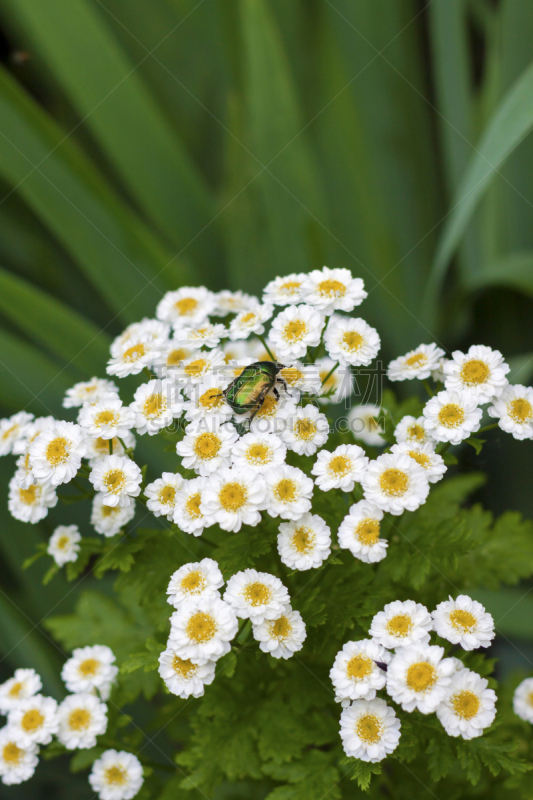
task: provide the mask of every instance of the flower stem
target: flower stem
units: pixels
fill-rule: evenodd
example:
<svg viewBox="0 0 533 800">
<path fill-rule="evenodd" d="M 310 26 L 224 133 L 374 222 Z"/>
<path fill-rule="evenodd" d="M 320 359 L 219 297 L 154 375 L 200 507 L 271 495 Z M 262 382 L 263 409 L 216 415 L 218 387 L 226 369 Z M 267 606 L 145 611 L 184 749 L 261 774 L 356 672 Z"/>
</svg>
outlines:
<svg viewBox="0 0 533 800">
<path fill-rule="evenodd" d="M 336 363 L 321 382 L 321 386 L 325 386 L 324 385 L 339 366 L 339 362 L 336 362 Z"/>
<path fill-rule="evenodd" d="M 493 429 L 498 427 L 499 423 L 495 423 L 489 424 L 479 429 L 476 433 L 476 435 L 483 432 Z"/>
<path fill-rule="evenodd" d="M 261 342 L 265 348 L 269 356 L 274 363 L 276 360 L 269 347 L 263 335 L 257 334 L 256 335 Z"/>
<path fill-rule="evenodd" d="M 434 393 L 429 384 L 428 379 L 422 381 L 422 382 L 429 396 L 432 397 L 434 396 Z"/>
</svg>

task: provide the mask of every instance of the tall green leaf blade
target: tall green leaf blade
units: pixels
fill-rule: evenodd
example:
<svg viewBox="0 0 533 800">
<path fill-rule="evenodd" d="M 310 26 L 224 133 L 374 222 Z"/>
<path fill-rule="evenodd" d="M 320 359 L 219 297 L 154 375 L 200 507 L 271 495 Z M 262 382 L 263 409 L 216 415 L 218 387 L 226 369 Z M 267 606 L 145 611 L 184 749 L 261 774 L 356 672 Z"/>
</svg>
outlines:
<svg viewBox="0 0 533 800">
<path fill-rule="evenodd" d="M 483 271 L 466 276 L 465 287 L 470 290 L 482 289 L 493 286 L 504 286 L 518 291 L 533 297 L 533 252 L 528 252 L 508 254 L 497 261 L 484 266 Z"/>
</svg>

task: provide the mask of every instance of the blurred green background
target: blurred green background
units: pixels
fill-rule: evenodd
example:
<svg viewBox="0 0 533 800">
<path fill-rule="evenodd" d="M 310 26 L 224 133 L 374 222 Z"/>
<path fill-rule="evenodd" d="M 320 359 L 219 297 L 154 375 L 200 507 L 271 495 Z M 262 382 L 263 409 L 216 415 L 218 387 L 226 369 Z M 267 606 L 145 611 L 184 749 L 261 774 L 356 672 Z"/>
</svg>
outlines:
<svg viewBox="0 0 533 800">
<path fill-rule="evenodd" d="M 533 136 L 533 4 L 528 0 L 85 0 L 0 0 L 0 401 L 2 417 L 23 408 L 38 414 L 60 414 L 63 391 L 77 380 L 103 374 L 109 342 L 128 322 L 153 314 L 161 293 L 185 283 L 258 292 L 273 276 L 327 265 L 347 267 L 365 280 L 369 295 L 362 313 L 382 334 L 384 361 L 422 342 L 438 341 L 447 351 L 481 342 L 502 350 L 513 366 L 512 381 L 529 383 L 533 370 Z M 17 666 L 34 666 L 43 674 L 48 692 L 57 693 L 62 656 L 42 626 L 48 615 L 67 612 L 92 578 L 68 586 L 60 576 L 43 590 L 41 563 L 23 573 L 21 563 L 65 515 L 57 509 L 38 527 L 16 523 L 0 503 L 2 679 Z M 496 430 L 480 460 L 489 477 L 482 499 L 494 512 L 510 507 L 532 515 L 532 443 L 518 443 Z M 530 670 L 533 657 L 533 592 L 518 604 L 528 586 L 484 598 L 498 620 L 501 637 L 495 649 L 506 669 Z M 79 783 L 53 761 L 28 785 L 0 792 L 10 797 L 86 795 L 85 775 Z M 6 457 L 0 464 L 3 497 L 15 465 Z"/>
</svg>

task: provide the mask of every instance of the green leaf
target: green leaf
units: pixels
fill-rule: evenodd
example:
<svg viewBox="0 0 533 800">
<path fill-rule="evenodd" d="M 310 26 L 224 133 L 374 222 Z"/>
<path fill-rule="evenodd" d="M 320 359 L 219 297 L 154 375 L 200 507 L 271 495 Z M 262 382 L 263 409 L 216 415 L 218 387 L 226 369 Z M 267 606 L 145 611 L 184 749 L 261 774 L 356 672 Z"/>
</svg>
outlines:
<svg viewBox="0 0 533 800">
<path fill-rule="evenodd" d="M 353 759 L 354 767 L 350 775 L 351 780 L 355 780 L 360 788 L 365 792 L 369 789 L 371 781 L 373 775 L 380 775 L 382 771 L 382 765 L 378 763 L 371 763 Z"/>
<path fill-rule="evenodd" d="M 486 440 L 475 437 L 470 437 L 465 441 L 471 446 L 472 446 L 478 456 L 480 454 L 486 441 Z"/>
<path fill-rule="evenodd" d="M 465 286 L 471 291 L 481 290 L 495 286 L 501 286 L 518 291 L 529 296 L 533 296 L 533 253 L 527 252 L 518 252 L 503 256 L 500 260 L 485 264 L 482 271 L 472 271 L 465 276 Z"/>
</svg>

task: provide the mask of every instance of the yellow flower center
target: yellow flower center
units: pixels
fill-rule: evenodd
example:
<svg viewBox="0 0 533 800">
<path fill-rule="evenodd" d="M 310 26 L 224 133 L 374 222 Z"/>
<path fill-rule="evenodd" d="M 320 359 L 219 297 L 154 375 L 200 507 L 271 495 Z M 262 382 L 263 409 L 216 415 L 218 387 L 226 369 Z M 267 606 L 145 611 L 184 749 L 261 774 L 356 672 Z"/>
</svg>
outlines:
<svg viewBox="0 0 533 800">
<path fill-rule="evenodd" d="M 13 684 L 8 693 L 9 696 L 14 698 L 18 698 L 21 694 L 24 687 L 24 684 L 21 682 L 17 682 Z"/>
<path fill-rule="evenodd" d="M 480 701 L 478 696 L 474 693 L 468 690 L 464 690 L 452 696 L 451 701 L 454 710 L 457 715 L 466 720 L 473 718 L 478 713 L 480 706 Z"/>
<path fill-rule="evenodd" d="M 8 439 L 11 435 L 19 426 L 16 424 L 14 424 L 3 433 L 2 438 L 4 439 Z"/>
<path fill-rule="evenodd" d="M 373 662 L 368 656 L 356 655 L 350 659 L 346 666 L 346 673 L 348 677 L 356 681 L 361 680 L 371 674 L 373 666 Z"/>
<path fill-rule="evenodd" d="M 210 409 L 219 408 L 223 405 L 224 399 L 223 395 L 218 388 L 211 388 L 202 394 L 198 401 L 199 405 L 205 408 Z"/>
<path fill-rule="evenodd" d="M 159 490 L 158 495 L 158 499 L 161 504 L 168 505 L 173 505 L 175 500 L 176 493 L 176 489 L 170 485 L 166 485 Z"/>
<path fill-rule="evenodd" d="M 48 444 L 46 448 L 46 458 L 51 465 L 56 466 L 62 463 L 67 459 L 69 454 L 68 447 L 68 441 L 63 437 L 57 437 Z"/>
<path fill-rule="evenodd" d="M 191 362 L 186 366 L 184 367 L 184 371 L 188 376 L 193 377 L 197 377 L 201 375 L 204 371 L 208 365 L 208 362 L 204 359 L 201 358 Z"/>
<path fill-rule="evenodd" d="M 349 471 L 351 466 L 351 462 L 349 458 L 344 455 L 337 455 L 332 458 L 328 463 L 328 472 L 337 477 L 341 477 L 346 475 Z"/>
<path fill-rule="evenodd" d="M 526 702 L 533 707 L 533 692 L 530 692 L 527 697 L 526 700 Z"/>
<path fill-rule="evenodd" d="M 284 330 L 284 338 L 290 342 L 296 342 L 301 340 L 308 332 L 308 327 L 305 321 L 298 319 L 294 319 L 286 324 Z"/>
<path fill-rule="evenodd" d="M 167 366 L 173 366 L 178 365 L 189 356 L 189 351 L 184 348 L 178 348 L 171 351 L 167 354 L 167 358 L 166 362 Z"/>
<path fill-rule="evenodd" d="M 20 748 L 13 742 L 8 742 L 4 747 L 2 753 L 4 762 L 11 766 L 15 766 L 19 764 L 24 754 L 24 750 Z"/>
<path fill-rule="evenodd" d="M 331 297 L 335 296 L 340 297 L 344 296 L 346 292 L 346 286 L 339 281 L 330 279 L 322 281 L 317 285 L 317 290 L 319 294 Z"/>
<path fill-rule="evenodd" d="M 95 676 L 98 672 L 100 666 L 100 662 L 94 658 L 89 658 L 80 663 L 78 667 L 78 672 L 82 675 L 86 677 L 91 677 Z"/>
<path fill-rule="evenodd" d="M 45 720 L 44 715 L 37 709 L 29 709 L 23 716 L 20 723 L 23 730 L 28 733 L 32 733 L 36 731 L 41 727 Z"/>
<path fill-rule="evenodd" d="M 533 418 L 533 406 L 526 398 L 514 398 L 507 406 L 508 414 L 514 422 L 521 423 L 530 422 Z"/>
<path fill-rule="evenodd" d="M 279 502 L 289 503 L 297 499 L 297 486 L 296 481 L 286 478 L 279 481 L 275 486 L 273 491 L 274 495 Z"/>
<path fill-rule="evenodd" d="M 374 744 L 380 741 L 382 733 L 382 724 L 376 716 L 371 714 L 364 714 L 358 720 L 356 726 L 356 732 L 361 740 L 368 744 Z"/>
<path fill-rule="evenodd" d="M 108 768 L 104 770 L 104 778 L 106 783 L 115 786 L 120 786 L 124 785 L 127 781 L 127 772 L 121 766 L 115 765 Z"/>
<path fill-rule="evenodd" d="M 183 316 L 189 316 L 193 314 L 196 310 L 198 306 L 198 300 L 192 297 L 187 297 L 179 300 L 174 303 L 174 307 L 179 314 Z"/>
<path fill-rule="evenodd" d="M 21 502 L 22 502 L 28 505 L 32 505 L 38 500 L 37 495 L 38 487 L 33 483 L 29 488 L 25 489 L 19 488 L 19 495 Z"/>
<path fill-rule="evenodd" d="M 427 356 L 423 353 L 415 353 L 410 356 L 406 358 L 404 364 L 408 367 L 418 367 L 423 365 L 428 361 Z"/>
<path fill-rule="evenodd" d="M 84 708 L 77 708 L 70 712 L 68 719 L 68 725 L 71 730 L 79 731 L 86 729 L 89 725 L 91 721 L 91 715 L 90 711 Z"/>
<path fill-rule="evenodd" d="M 190 517 L 199 518 L 201 515 L 200 507 L 201 499 L 201 493 L 198 492 L 190 496 L 187 500 L 185 504 L 185 508 Z"/>
<path fill-rule="evenodd" d="M 295 433 L 296 437 L 305 441 L 311 439 L 315 434 L 317 429 L 315 424 L 312 420 L 308 418 L 304 418 L 296 421 L 294 428 Z"/>
<path fill-rule="evenodd" d="M 477 625 L 477 620 L 475 616 L 469 612 L 461 609 L 456 609 L 450 613 L 449 617 L 452 625 L 455 629 L 466 633 L 472 630 Z"/>
<path fill-rule="evenodd" d="M 463 383 L 469 386 L 473 386 L 482 384 L 486 382 L 490 375 L 490 370 L 486 363 L 478 359 L 470 359 L 463 364 L 460 375 Z"/>
<path fill-rule="evenodd" d="M 342 344 L 345 345 L 345 349 L 352 351 L 357 351 L 364 343 L 364 337 L 359 333 L 355 331 L 348 331 L 344 333 L 342 340 Z"/>
<path fill-rule="evenodd" d="M 425 436 L 425 430 L 421 425 L 417 424 L 413 424 L 412 426 L 408 427 L 407 432 L 409 439 L 413 439 L 419 441 L 424 440 Z"/>
<path fill-rule="evenodd" d="M 254 582 L 246 586 L 244 593 L 244 597 L 249 604 L 255 607 L 268 603 L 272 596 L 272 590 L 265 584 L 258 582 Z"/>
<path fill-rule="evenodd" d="M 413 624 L 410 615 L 399 614 L 387 621 L 386 626 L 388 632 L 393 636 L 404 637 L 408 636 L 412 629 Z"/>
<path fill-rule="evenodd" d="M 273 417 L 276 412 L 278 407 L 278 403 L 274 397 L 268 394 L 264 399 L 263 403 L 260 409 L 256 412 L 256 417 Z"/>
<path fill-rule="evenodd" d="M 391 468 L 384 470 L 379 479 L 380 487 L 384 494 L 396 497 L 400 497 L 405 494 L 409 487 L 409 478 L 407 474 L 401 470 L 394 468 Z"/>
<path fill-rule="evenodd" d="M 105 425 L 116 424 L 119 418 L 119 414 L 110 410 L 102 410 L 96 417 L 94 421 L 96 425 Z"/>
<path fill-rule="evenodd" d="M 101 507 L 101 513 L 104 518 L 112 516 L 118 513 L 120 509 L 119 509 L 118 505 L 117 507 L 114 507 L 103 505 Z"/>
<path fill-rule="evenodd" d="M 313 549 L 316 538 L 316 535 L 312 529 L 303 526 L 296 529 L 292 537 L 291 544 L 294 549 L 299 553 L 304 555 L 310 553 Z"/>
<path fill-rule="evenodd" d="M 146 351 L 145 344 L 139 343 L 131 347 L 126 350 L 123 355 L 123 361 L 133 362 L 137 361 L 145 355 Z"/>
<path fill-rule="evenodd" d="M 284 294 L 286 295 L 293 296 L 298 293 L 301 286 L 301 282 L 295 281 L 286 281 L 279 286 L 279 290 L 280 294 Z"/>
<path fill-rule="evenodd" d="M 190 659 L 183 659 L 176 655 L 174 655 L 173 659 L 172 666 L 175 672 L 182 677 L 189 678 L 197 669 L 197 664 L 192 663 Z"/>
<path fill-rule="evenodd" d="M 66 535 L 61 535 L 56 544 L 57 549 L 62 550 L 64 550 L 68 545 L 70 540 L 68 536 Z"/>
<path fill-rule="evenodd" d="M 363 545 L 372 546 L 378 541 L 380 532 L 380 524 L 376 519 L 368 518 L 361 521 L 358 525 L 355 531 L 355 535 Z"/>
<path fill-rule="evenodd" d="M 202 459 L 207 460 L 211 459 L 217 456 L 220 450 L 222 442 L 218 436 L 212 433 L 204 432 L 197 437 L 194 443 L 194 451 L 197 456 Z"/>
<path fill-rule="evenodd" d="M 161 415 L 165 411 L 167 406 L 165 398 L 162 394 L 153 394 L 146 399 L 143 406 L 143 412 L 146 417 L 156 417 Z"/>
<path fill-rule="evenodd" d="M 198 593 L 205 588 L 206 582 L 204 576 L 200 571 L 196 570 L 188 573 L 181 581 L 181 589 L 190 593 Z"/>
<path fill-rule="evenodd" d="M 428 469 L 430 465 L 430 458 L 427 454 L 414 450 L 410 450 L 412 451 L 408 451 L 408 455 L 412 458 L 421 466 L 425 469 Z"/>
<path fill-rule="evenodd" d="M 424 692 L 432 688 L 437 679 L 437 673 L 435 668 L 428 662 L 423 661 L 412 664 L 407 671 L 406 682 L 409 688 L 416 692 Z"/>
<path fill-rule="evenodd" d="M 292 627 L 289 620 L 286 616 L 281 616 L 281 617 L 269 624 L 270 632 L 271 636 L 280 640 L 285 639 L 289 637 L 292 631 Z"/>
<path fill-rule="evenodd" d="M 245 506 L 248 498 L 248 492 L 245 486 L 236 482 L 229 482 L 223 486 L 219 493 L 219 501 L 224 510 L 232 512 L 236 512 Z"/>
<path fill-rule="evenodd" d="M 452 428 L 457 427 L 463 423 L 465 419 L 465 415 L 462 407 L 454 403 L 448 403 L 441 408 L 438 414 L 438 418 L 441 425 L 448 428 Z"/>
<path fill-rule="evenodd" d="M 241 322 L 245 324 L 251 323 L 255 321 L 257 319 L 257 315 L 253 312 L 246 312 L 240 319 Z"/>
<path fill-rule="evenodd" d="M 126 479 L 124 472 L 119 469 L 114 469 L 105 474 L 103 481 L 103 483 L 109 493 L 118 493 L 122 488 L 125 485 Z"/>
<path fill-rule="evenodd" d="M 217 629 L 216 621 L 211 615 L 204 612 L 196 612 L 189 620 L 187 624 L 186 631 L 189 638 L 195 643 L 200 644 L 208 642 L 215 636 Z"/>
<path fill-rule="evenodd" d="M 296 367 L 287 367 L 282 369 L 280 373 L 280 377 L 290 386 L 294 386 L 300 381 L 304 379 L 304 373 Z"/>
<path fill-rule="evenodd" d="M 272 457 L 272 450 L 267 445 L 260 443 L 250 445 L 246 452 L 246 460 L 255 465 L 268 463 Z"/>
</svg>

